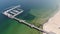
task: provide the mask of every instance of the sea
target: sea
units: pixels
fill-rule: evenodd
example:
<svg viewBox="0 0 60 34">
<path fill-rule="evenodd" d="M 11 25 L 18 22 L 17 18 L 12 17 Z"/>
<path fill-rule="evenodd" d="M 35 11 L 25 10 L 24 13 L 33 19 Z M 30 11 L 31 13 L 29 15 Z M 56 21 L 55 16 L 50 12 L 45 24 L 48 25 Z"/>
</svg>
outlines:
<svg viewBox="0 0 60 34">
<path fill-rule="evenodd" d="M 58 3 L 59 4 L 57 0 L 0 0 L 0 34 L 43 34 L 39 31 L 29 27 L 12 19 L 11 19 L 6 16 L 2 14 L 5 10 L 8 10 L 7 8 L 9 8 L 9 7 L 13 7 L 13 6 L 21 5 L 21 9 L 23 9 L 25 11 L 21 14 L 16 17 L 27 21 L 27 22 L 36 25 L 37 27 L 40 27 L 40 25 L 43 25 L 45 22 L 47 22 L 47 21 L 53 14 L 55 14 L 57 11 L 59 7 Z M 43 26 L 42 26 L 43 27 Z M 43 29 L 43 28 L 42 29 Z"/>
</svg>

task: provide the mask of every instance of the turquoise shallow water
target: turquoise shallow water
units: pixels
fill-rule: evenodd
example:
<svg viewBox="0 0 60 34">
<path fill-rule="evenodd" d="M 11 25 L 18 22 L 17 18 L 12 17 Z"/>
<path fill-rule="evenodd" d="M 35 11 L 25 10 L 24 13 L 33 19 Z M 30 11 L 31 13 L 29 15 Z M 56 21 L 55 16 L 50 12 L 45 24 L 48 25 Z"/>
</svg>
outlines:
<svg viewBox="0 0 60 34">
<path fill-rule="evenodd" d="M 21 23 L 19 23 L 16 21 L 9 18 L 2 14 L 2 13 L 6 8 L 17 5 L 21 5 L 21 9 L 25 10 L 24 11 L 24 13 L 21 13 L 23 14 L 16 16 L 19 18 L 24 19 L 28 22 L 33 24 L 37 26 L 40 26 L 40 23 L 41 25 L 44 21 L 45 23 L 47 19 L 48 21 L 48 19 L 51 15 L 55 13 L 58 7 L 57 5 L 56 7 L 57 4 L 55 0 L 48 0 L 50 1 L 46 0 L 47 1 L 43 0 L 44 1 L 40 0 L 34 0 L 36 1 L 30 0 L 0 0 L 0 34 L 40 34 L 40 32 L 36 30 L 25 25 Z"/>
</svg>

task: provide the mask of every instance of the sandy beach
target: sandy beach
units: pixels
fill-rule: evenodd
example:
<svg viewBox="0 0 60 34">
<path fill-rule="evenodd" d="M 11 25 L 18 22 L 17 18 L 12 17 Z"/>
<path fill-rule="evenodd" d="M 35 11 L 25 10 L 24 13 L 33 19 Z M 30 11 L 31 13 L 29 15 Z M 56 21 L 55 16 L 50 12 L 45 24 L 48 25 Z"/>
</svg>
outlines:
<svg viewBox="0 0 60 34">
<path fill-rule="evenodd" d="M 43 30 L 46 30 L 48 32 L 53 32 L 57 34 L 60 34 L 60 9 L 55 15 L 48 20 L 48 22 L 43 25 Z M 43 34 L 45 34 L 44 32 Z"/>
</svg>

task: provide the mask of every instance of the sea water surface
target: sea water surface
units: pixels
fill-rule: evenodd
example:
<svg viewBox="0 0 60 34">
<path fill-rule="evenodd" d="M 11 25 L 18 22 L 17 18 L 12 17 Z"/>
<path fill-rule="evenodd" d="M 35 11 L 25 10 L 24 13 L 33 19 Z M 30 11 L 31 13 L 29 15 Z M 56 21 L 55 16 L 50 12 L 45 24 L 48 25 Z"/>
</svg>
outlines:
<svg viewBox="0 0 60 34">
<path fill-rule="evenodd" d="M 13 20 L 2 14 L 6 9 L 7 8 L 18 5 L 21 5 L 21 9 L 25 10 L 24 11 L 21 15 L 18 15 L 18 18 L 20 18 L 24 19 L 28 22 L 33 24 L 39 27 L 40 27 L 40 24 L 42 24 L 47 21 L 49 17 L 51 17 L 52 14 L 56 13 L 57 10 L 59 6 L 58 5 L 58 1 L 54 0 L 0 0 L 0 34 L 40 34 L 40 31 L 38 31 L 25 25 L 21 23 L 16 22 L 18 21 Z M 41 32 L 41 34 L 42 34 L 42 33 Z"/>
</svg>

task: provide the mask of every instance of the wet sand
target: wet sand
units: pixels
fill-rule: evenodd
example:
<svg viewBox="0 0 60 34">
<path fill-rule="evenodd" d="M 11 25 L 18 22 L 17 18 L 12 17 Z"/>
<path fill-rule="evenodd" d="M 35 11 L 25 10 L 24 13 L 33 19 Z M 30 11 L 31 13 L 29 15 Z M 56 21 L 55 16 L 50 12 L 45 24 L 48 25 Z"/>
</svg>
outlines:
<svg viewBox="0 0 60 34">
<path fill-rule="evenodd" d="M 60 9 L 55 15 L 48 20 L 48 22 L 43 25 L 43 30 L 45 30 L 49 32 L 53 32 L 57 34 L 60 34 Z M 44 32 L 43 34 L 45 34 Z"/>
</svg>

